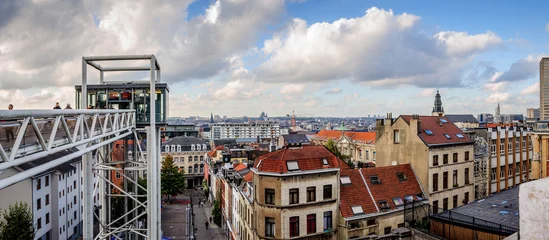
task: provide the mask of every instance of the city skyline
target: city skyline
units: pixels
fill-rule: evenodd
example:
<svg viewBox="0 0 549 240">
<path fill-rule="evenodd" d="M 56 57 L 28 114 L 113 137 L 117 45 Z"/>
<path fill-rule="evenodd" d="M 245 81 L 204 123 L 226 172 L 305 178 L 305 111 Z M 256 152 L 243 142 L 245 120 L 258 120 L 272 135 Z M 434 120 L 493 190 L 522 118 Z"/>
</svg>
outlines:
<svg viewBox="0 0 549 240">
<path fill-rule="evenodd" d="M 170 87 L 170 116 L 209 116 L 211 112 L 223 116 L 256 116 L 263 110 L 271 116 L 283 116 L 295 110 L 297 114 L 313 114 L 317 116 L 357 116 L 393 114 L 430 114 L 436 90 L 440 89 L 446 113 L 493 113 L 499 101 L 504 113 L 525 113 L 527 108 L 539 108 L 539 61 L 547 51 L 549 40 L 549 20 L 542 11 L 544 3 L 515 5 L 467 1 L 455 5 L 422 1 L 411 3 L 392 1 L 245 1 L 202 1 L 132 2 L 76 2 L 37 1 L 33 2 L 5 1 L 0 4 L 0 59 L 4 63 L 0 70 L 0 100 L 6 104 L 13 103 L 16 109 L 51 109 L 56 102 L 74 104 L 74 85 L 80 83 L 80 57 L 89 55 L 136 54 L 154 53 L 164 66 L 163 77 Z M 142 79 L 147 75 L 132 74 L 110 75 L 105 78 L 115 80 Z M 98 82 L 97 76 L 90 76 L 90 82 Z M 522 17 L 508 19 L 509 14 Z"/>
</svg>

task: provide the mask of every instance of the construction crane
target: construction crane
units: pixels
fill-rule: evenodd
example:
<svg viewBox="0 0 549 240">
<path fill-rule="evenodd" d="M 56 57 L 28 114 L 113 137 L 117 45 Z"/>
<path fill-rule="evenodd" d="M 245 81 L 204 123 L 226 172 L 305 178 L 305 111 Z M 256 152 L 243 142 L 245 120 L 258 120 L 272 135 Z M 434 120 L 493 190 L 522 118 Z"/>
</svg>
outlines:
<svg viewBox="0 0 549 240">
<path fill-rule="evenodd" d="M 292 131 L 296 131 L 296 116 L 303 117 L 308 116 L 314 116 L 314 114 L 297 114 L 297 115 L 295 114 L 295 110 L 292 110 L 292 114 L 290 115 L 291 114 L 286 114 L 287 117 L 291 117 L 291 127 Z"/>
</svg>

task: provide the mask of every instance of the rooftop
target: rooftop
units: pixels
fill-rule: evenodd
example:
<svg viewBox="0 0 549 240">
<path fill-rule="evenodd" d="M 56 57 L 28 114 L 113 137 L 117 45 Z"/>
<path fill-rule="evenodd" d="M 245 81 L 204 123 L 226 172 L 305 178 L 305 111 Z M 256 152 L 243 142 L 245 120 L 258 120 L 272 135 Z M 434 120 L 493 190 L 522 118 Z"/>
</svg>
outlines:
<svg viewBox="0 0 549 240">
<path fill-rule="evenodd" d="M 334 155 L 323 146 L 305 146 L 301 148 L 285 148 L 258 157 L 254 163 L 254 167 L 257 171 L 262 172 L 285 173 L 299 171 L 305 171 L 318 170 L 326 168 L 340 168 L 340 162 L 335 155 Z"/>
<path fill-rule="evenodd" d="M 322 130 L 315 135 L 313 136 L 320 138 L 333 139 L 335 140 L 340 138 L 344 135 L 350 139 L 351 141 L 362 142 L 372 144 L 376 143 L 375 142 L 376 136 L 375 132 L 350 131 L 331 130 Z"/>
<path fill-rule="evenodd" d="M 298 143 L 309 143 L 309 140 L 307 136 L 303 134 L 290 134 L 286 135 L 282 135 L 282 136 L 286 142 L 291 144 Z"/>
<path fill-rule="evenodd" d="M 450 121 L 455 123 L 458 122 L 474 123 L 478 123 L 478 120 L 471 114 L 445 114 L 445 115 Z"/>
<path fill-rule="evenodd" d="M 341 184 L 340 196 L 341 200 L 340 210 L 344 218 L 376 213 L 388 210 L 395 210 L 403 207 L 405 199 L 412 199 L 417 201 L 424 200 L 424 195 L 411 167 L 408 163 L 402 165 L 370 168 L 341 170 L 340 175 L 342 179 Z M 362 207 L 362 212 L 356 212 L 358 206 Z"/>
<path fill-rule="evenodd" d="M 427 146 L 446 145 L 456 144 L 473 143 L 466 134 L 465 134 L 445 116 L 419 116 L 418 136 L 420 137 Z M 413 115 L 401 115 L 400 117 L 409 125 L 413 119 Z"/>
</svg>

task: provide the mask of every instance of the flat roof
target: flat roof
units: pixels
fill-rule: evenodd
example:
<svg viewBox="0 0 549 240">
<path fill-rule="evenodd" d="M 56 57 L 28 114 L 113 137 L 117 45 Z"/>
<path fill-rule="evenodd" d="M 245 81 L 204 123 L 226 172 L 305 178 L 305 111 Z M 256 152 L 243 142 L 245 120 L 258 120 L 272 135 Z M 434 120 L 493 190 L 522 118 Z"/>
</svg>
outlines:
<svg viewBox="0 0 549 240">
<path fill-rule="evenodd" d="M 108 84 L 88 84 L 88 90 L 94 90 L 114 89 L 118 89 L 139 88 L 148 89 L 150 88 L 150 84 L 140 83 L 122 83 L 110 84 L 106 83 Z M 159 89 L 167 89 L 169 92 L 168 84 L 166 83 L 155 83 L 156 88 Z M 82 86 L 80 85 L 75 85 L 75 89 L 77 90 L 81 90 Z"/>
<path fill-rule="evenodd" d="M 481 221 L 477 221 L 473 222 L 473 216 L 476 220 L 480 219 L 489 222 L 502 225 L 513 228 L 519 229 L 519 185 L 517 187 L 502 191 L 482 199 L 477 200 L 466 205 L 436 214 L 432 216 L 433 218 L 453 222 L 457 222 L 473 226 L 478 226 Z M 490 227 L 488 226 L 480 226 L 483 227 Z"/>
</svg>

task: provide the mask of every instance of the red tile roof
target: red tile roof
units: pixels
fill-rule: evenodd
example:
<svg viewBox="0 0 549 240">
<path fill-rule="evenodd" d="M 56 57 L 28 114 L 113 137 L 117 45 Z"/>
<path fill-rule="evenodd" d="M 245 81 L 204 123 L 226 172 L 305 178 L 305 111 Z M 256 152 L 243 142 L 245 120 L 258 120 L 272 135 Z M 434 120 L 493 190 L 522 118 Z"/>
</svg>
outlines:
<svg viewBox="0 0 549 240">
<path fill-rule="evenodd" d="M 221 146 L 218 146 L 214 149 L 209 152 L 208 155 L 210 157 L 217 157 L 217 151 L 220 151 L 225 149 L 225 146 L 223 145 L 219 145 Z"/>
<path fill-rule="evenodd" d="M 503 124 L 493 123 L 489 123 L 484 126 L 487 128 L 494 128 L 498 126 L 504 127 L 507 126 L 514 126 L 514 124 L 510 123 L 512 124 Z"/>
<path fill-rule="evenodd" d="M 287 173 L 288 171 L 286 161 L 297 161 L 300 172 L 301 171 L 317 170 L 325 168 L 323 164 L 323 159 L 326 158 L 328 162 L 328 168 L 339 168 L 340 164 L 338 158 L 323 146 L 305 146 L 301 148 L 286 148 L 260 156 L 254 163 L 254 168 L 261 172 Z"/>
<path fill-rule="evenodd" d="M 351 141 L 363 142 L 371 144 L 375 143 L 376 136 L 376 132 L 358 132 L 350 131 L 330 130 L 322 130 L 316 134 L 315 137 L 327 139 L 333 139 L 335 140 L 341 138 L 345 133 L 345 136 L 351 139 Z"/>
<path fill-rule="evenodd" d="M 251 171 L 247 173 L 243 178 L 244 181 L 248 182 L 252 182 L 253 178 L 253 171 L 252 173 Z"/>
<path fill-rule="evenodd" d="M 237 164 L 234 168 L 235 171 L 239 171 L 247 168 L 247 165 L 242 163 L 243 164 Z"/>
<path fill-rule="evenodd" d="M 334 130 L 322 130 L 316 134 L 316 136 L 321 137 L 335 139 L 339 139 L 342 135 L 342 131 Z"/>
<path fill-rule="evenodd" d="M 419 129 L 420 133 L 418 135 L 424 142 L 427 145 L 454 144 L 469 143 L 473 143 L 466 134 L 465 134 L 446 117 L 444 116 L 419 116 L 419 122 L 420 124 Z M 401 115 L 400 117 L 409 125 L 412 119 L 412 115 Z M 424 130 L 431 130 L 433 134 L 429 136 Z M 456 134 L 461 134 L 464 138 L 458 138 Z M 443 134 L 447 134 L 451 137 L 449 139 Z M 442 119 L 446 120 L 446 123 L 440 121 Z"/>
<path fill-rule="evenodd" d="M 416 194 L 423 193 L 412 169 L 408 163 L 402 165 L 370 168 L 341 170 L 340 176 L 350 176 L 351 184 L 345 185 L 341 185 L 340 195 L 341 201 L 340 210 L 344 218 L 355 216 L 351 208 L 353 206 L 362 206 L 365 215 L 378 212 L 372 198 L 373 198 L 381 212 L 379 201 L 387 201 L 388 205 L 392 210 L 397 208 L 392 199 L 398 197 L 404 202 L 404 196 L 413 196 L 413 200 L 418 200 Z M 377 176 L 382 183 L 374 184 L 370 181 L 370 176 Z M 404 173 L 406 180 L 400 182 L 397 175 L 400 172 Z M 365 183 L 371 191 L 369 193 Z M 360 174 L 362 171 L 362 177 Z"/>
</svg>

